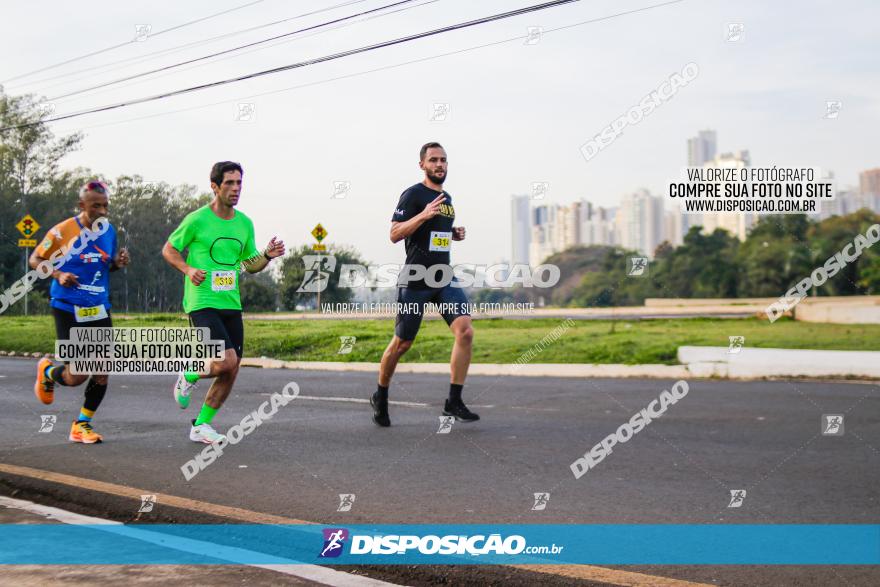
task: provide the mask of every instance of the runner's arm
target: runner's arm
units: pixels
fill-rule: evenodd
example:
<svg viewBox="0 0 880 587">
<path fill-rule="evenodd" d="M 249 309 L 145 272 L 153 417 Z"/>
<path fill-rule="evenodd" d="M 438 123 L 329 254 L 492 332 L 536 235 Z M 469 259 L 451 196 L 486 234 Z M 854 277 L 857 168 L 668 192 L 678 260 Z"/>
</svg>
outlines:
<svg viewBox="0 0 880 587">
<path fill-rule="evenodd" d="M 416 231 L 427 219 L 422 217 L 420 214 L 404 222 L 391 222 L 390 238 L 392 243 L 396 243 L 408 237 Z"/>
<path fill-rule="evenodd" d="M 285 252 L 285 246 L 282 240 L 278 239 L 277 237 L 273 237 L 263 252 L 252 258 L 242 261 L 242 265 L 247 272 L 254 274 L 259 272 L 266 268 L 272 259 L 283 256 Z"/>
<path fill-rule="evenodd" d="M 168 242 L 166 242 L 162 250 L 162 256 L 171 266 L 188 276 L 194 285 L 200 285 L 204 280 L 206 275 L 206 271 L 189 266 L 183 258 L 181 253 Z"/>
<path fill-rule="evenodd" d="M 35 249 L 29 258 L 28 263 L 31 269 L 36 269 L 40 264 L 51 260 L 43 257 L 39 254 L 38 249 Z M 62 280 L 62 278 L 66 273 L 56 269 L 54 269 L 51 274 L 52 278 L 60 281 L 64 285 L 68 284 L 64 282 L 70 280 Z M 73 279 L 74 284 L 76 284 L 76 280 L 74 275 L 70 274 Z"/>
<path fill-rule="evenodd" d="M 420 213 L 405 221 L 396 222 L 392 221 L 390 234 L 391 242 L 395 244 L 411 235 L 425 222 L 438 214 L 440 205 L 446 199 L 445 194 L 440 194 L 437 198 L 428 204 Z"/>
<path fill-rule="evenodd" d="M 35 248 L 31 254 L 28 261 L 29 267 L 32 269 L 36 269 L 39 264 L 46 260 L 45 258 L 41 257 L 38 253 L 38 249 Z"/>
</svg>

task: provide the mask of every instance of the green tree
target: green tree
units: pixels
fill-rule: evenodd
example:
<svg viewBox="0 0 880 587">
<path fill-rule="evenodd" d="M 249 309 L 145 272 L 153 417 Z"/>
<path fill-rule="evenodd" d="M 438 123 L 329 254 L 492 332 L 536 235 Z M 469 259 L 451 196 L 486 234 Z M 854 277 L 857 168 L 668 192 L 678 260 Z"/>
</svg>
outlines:
<svg viewBox="0 0 880 587">
<path fill-rule="evenodd" d="M 278 291 L 279 291 L 278 285 L 271 275 L 269 270 L 267 269 L 262 272 L 256 274 L 242 273 L 240 287 L 242 307 L 244 311 L 259 312 L 266 312 L 275 311 L 277 306 Z"/>
<path fill-rule="evenodd" d="M 120 176 L 111 186 L 109 218 L 117 230 L 119 246 L 129 248 L 131 263 L 126 269 L 111 274 L 111 302 L 117 310 L 148 312 L 181 311 L 185 277 L 166 263 L 160 252 L 168 237 L 176 228 L 187 214 L 210 202 L 211 194 L 197 194 L 197 188 L 191 185 L 171 186 L 163 182 L 145 184 L 140 176 Z"/>
<path fill-rule="evenodd" d="M 641 304 L 644 300 L 646 291 L 649 287 L 648 278 L 628 275 L 628 265 L 630 257 L 640 257 L 644 255 L 617 247 L 596 247 L 604 254 L 595 269 L 584 274 L 579 283 L 572 291 L 569 305 L 577 307 L 603 307 Z"/>
<path fill-rule="evenodd" d="M 845 216 L 834 216 L 810 227 L 807 233 L 807 237 L 813 248 L 813 264 L 811 268 L 820 266 L 830 257 L 841 251 L 847 244 L 852 243 L 857 235 L 863 235 L 870 226 L 880 222 L 880 216 L 866 208 Z M 880 246 L 874 245 L 863 250 L 862 254 L 855 260 L 850 262 L 824 284 L 814 289 L 814 295 L 859 295 L 880 293 Z"/>
<path fill-rule="evenodd" d="M 315 293 L 301 292 L 297 291 L 302 285 L 306 276 L 306 265 L 303 257 L 318 255 L 308 245 L 304 245 L 299 248 L 291 251 L 285 256 L 280 269 L 280 282 L 279 289 L 281 305 L 286 310 L 295 311 L 298 306 L 309 308 L 314 307 L 317 300 Z M 339 288 L 339 281 L 340 268 L 344 264 L 358 264 L 365 265 L 358 252 L 350 247 L 329 245 L 326 253 L 321 253 L 322 256 L 333 256 L 335 260 L 335 266 L 329 276 L 329 282 L 326 287 L 321 293 L 321 303 L 344 303 L 351 302 L 354 292 L 351 288 Z M 310 276 L 315 273 L 310 271 Z"/>
<path fill-rule="evenodd" d="M 664 249 L 661 256 L 652 263 L 649 275 L 650 294 L 655 296 L 688 298 L 693 297 L 713 298 L 737 296 L 741 270 L 737 254 L 739 241 L 727 231 L 718 228 L 710 235 L 702 234 L 702 227 L 696 226 L 691 228 L 685 237 L 682 245 L 671 251 Z"/>
<path fill-rule="evenodd" d="M 744 297 L 774 297 L 779 296 L 810 272 L 815 265 L 814 253 L 807 234 L 811 224 L 805 215 L 785 215 L 762 217 L 750 232 L 745 242 L 740 246 L 739 255 L 743 270 L 743 279 L 739 294 Z"/>
<path fill-rule="evenodd" d="M 23 128 L 16 128 L 0 133 L 0 236 L 0 285 L 7 286 L 22 276 L 27 270 L 24 260 L 24 250 L 16 246 L 21 236 L 14 225 L 26 214 L 31 214 L 41 226 L 41 230 L 34 236 L 37 240 L 54 224 L 69 215 L 75 201 L 77 189 L 85 170 L 60 173 L 58 168 L 61 158 L 77 148 L 82 138 L 79 133 L 57 139 L 42 120 L 50 114 L 33 95 L 15 97 L 6 95 L 0 86 L 0 127 L 13 127 L 24 124 L 32 124 Z M 37 289 L 45 289 L 46 283 L 40 283 Z"/>
</svg>

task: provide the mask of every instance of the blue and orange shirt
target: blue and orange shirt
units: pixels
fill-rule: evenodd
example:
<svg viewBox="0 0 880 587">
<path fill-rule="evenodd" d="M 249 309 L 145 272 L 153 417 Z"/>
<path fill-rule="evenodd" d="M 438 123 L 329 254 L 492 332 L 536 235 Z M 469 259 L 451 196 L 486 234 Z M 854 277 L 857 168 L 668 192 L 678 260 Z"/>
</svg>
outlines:
<svg viewBox="0 0 880 587">
<path fill-rule="evenodd" d="M 103 305 L 106 309 L 110 309 L 109 288 L 109 272 L 117 251 L 117 235 L 114 227 L 109 225 L 108 230 L 90 241 L 78 254 L 70 255 L 57 270 L 72 273 L 78 278 L 79 286 L 67 287 L 62 285 L 54 279 L 50 289 L 51 307 L 73 313 L 75 307 L 92 307 Z M 47 259 L 58 250 L 67 255 L 69 250 L 82 242 L 78 238 L 85 228 L 77 217 L 72 217 L 54 226 L 46 235 L 38 247 L 40 257 Z"/>
</svg>

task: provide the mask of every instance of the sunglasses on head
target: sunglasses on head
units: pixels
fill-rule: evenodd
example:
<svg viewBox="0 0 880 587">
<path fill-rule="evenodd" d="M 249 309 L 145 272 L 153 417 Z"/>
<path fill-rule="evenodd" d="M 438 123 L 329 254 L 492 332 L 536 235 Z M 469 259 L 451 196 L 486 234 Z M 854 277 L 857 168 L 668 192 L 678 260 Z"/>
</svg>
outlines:
<svg viewBox="0 0 880 587">
<path fill-rule="evenodd" d="M 107 194 L 107 186 L 103 183 L 99 181 L 90 181 L 83 186 L 83 191 L 94 191 L 103 194 Z"/>
</svg>

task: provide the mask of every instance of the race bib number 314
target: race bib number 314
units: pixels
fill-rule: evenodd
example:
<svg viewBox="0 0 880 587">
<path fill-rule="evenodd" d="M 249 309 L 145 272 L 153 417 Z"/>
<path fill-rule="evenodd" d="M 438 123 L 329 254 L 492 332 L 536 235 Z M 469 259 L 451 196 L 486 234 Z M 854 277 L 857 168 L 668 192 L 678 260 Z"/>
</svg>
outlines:
<svg viewBox="0 0 880 587">
<path fill-rule="evenodd" d="M 451 233 L 452 232 L 431 231 L 430 238 L 429 251 L 446 252 L 450 251 Z"/>
<path fill-rule="evenodd" d="M 211 287 L 212 291 L 230 291 L 235 289 L 236 279 L 236 271 L 213 271 L 211 275 Z"/>
</svg>

